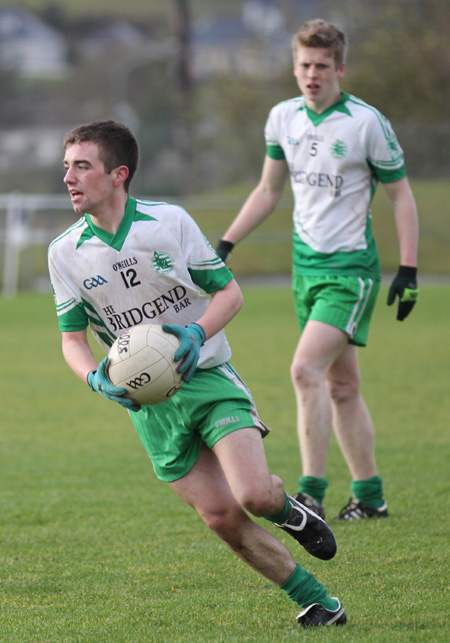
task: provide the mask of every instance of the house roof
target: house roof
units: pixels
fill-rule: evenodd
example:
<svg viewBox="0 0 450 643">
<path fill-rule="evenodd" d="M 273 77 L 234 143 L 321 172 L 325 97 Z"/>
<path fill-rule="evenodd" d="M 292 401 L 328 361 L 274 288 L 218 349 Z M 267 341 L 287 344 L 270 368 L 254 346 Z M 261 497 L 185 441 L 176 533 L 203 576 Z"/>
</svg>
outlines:
<svg viewBox="0 0 450 643">
<path fill-rule="evenodd" d="M 16 70 L 24 75 L 33 76 L 53 76 L 63 73 L 67 66 L 67 46 L 63 35 L 32 13 L 17 7 L 3 5 L 0 9 L 0 62 L 3 67 Z"/>
</svg>

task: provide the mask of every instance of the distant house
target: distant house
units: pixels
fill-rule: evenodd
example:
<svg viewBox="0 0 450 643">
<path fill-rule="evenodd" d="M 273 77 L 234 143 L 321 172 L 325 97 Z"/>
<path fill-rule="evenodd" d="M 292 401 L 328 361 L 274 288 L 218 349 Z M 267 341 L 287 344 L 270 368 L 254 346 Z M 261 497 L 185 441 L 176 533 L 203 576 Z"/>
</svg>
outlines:
<svg viewBox="0 0 450 643">
<path fill-rule="evenodd" d="M 230 76 L 241 76 L 276 75 L 288 59 L 289 51 L 286 45 L 286 40 L 282 41 L 278 34 L 272 33 L 271 38 L 259 33 L 242 17 L 216 17 L 200 21 L 194 26 L 192 42 L 192 69 L 194 77 L 205 78 L 222 74 Z M 280 32 L 285 33 L 281 27 Z"/>
<path fill-rule="evenodd" d="M 113 49 L 119 52 L 129 52 L 138 51 L 147 43 L 147 37 L 139 29 L 129 22 L 125 20 L 106 19 L 86 20 L 82 25 L 82 32 L 78 38 L 78 55 L 82 58 L 87 59 L 94 58 L 106 51 L 108 52 Z"/>
<path fill-rule="evenodd" d="M 0 67 L 9 70 L 13 70 L 23 76 L 29 77 L 52 78 L 62 76 L 68 69 L 67 57 L 68 49 L 64 37 L 53 28 L 33 14 L 25 10 L 11 6 L 1 6 L 0 11 Z"/>
<path fill-rule="evenodd" d="M 285 11 L 276 0 L 243 0 L 240 14 L 220 15 L 211 14 L 207 17 L 201 17 L 194 24 L 192 38 L 192 69 L 194 77 L 205 78 L 219 74 L 234 76 L 254 76 L 275 77 L 291 60 L 290 43 L 291 37 L 304 21 L 316 17 L 320 12 L 320 0 L 291 0 L 284 4 Z"/>
</svg>

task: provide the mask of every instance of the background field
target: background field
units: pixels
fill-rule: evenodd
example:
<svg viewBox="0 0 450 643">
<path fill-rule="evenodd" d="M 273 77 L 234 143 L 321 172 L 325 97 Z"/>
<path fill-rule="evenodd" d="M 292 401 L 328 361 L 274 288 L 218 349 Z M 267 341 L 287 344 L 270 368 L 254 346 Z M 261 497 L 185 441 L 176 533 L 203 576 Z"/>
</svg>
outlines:
<svg viewBox="0 0 450 643">
<path fill-rule="evenodd" d="M 239 245 L 232 255 L 232 268 L 237 276 L 281 273 L 290 274 L 292 262 L 292 198 L 288 187 L 282 203 L 268 219 Z M 411 186 L 416 200 L 420 218 L 419 275 L 430 274 L 446 276 L 450 287 L 450 262 L 448 250 L 450 243 L 450 220 L 446 204 L 450 202 L 450 182 L 446 180 L 433 181 L 427 180 L 411 180 Z M 185 206 L 214 245 L 233 220 L 242 204 L 255 184 L 242 186 L 237 186 L 223 194 L 213 194 L 208 197 L 213 207 L 201 209 L 192 208 L 189 202 Z M 398 248 L 398 241 L 391 203 L 383 187 L 379 185 L 372 206 L 373 229 L 384 272 L 396 271 L 399 259 Z M 235 200 L 231 207 L 220 208 L 221 200 L 226 205 L 233 196 Z"/>
<path fill-rule="evenodd" d="M 287 188 L 286 194 L 275 213 L 241 243 L 233 253 L 230 266 L 237 277 L 290 275 L 292 260 L 292 198 Z M 420 216 L 419 281 L 430 274 L 450 286 L 450 265 L 448 249 L 450 245 L 450 219 L 445 205 L 450 202 L 450 181 L 424 181 L 414 180 L 412 185 Z M 28 214 L 30 222 L 29 238 L 33 241 L 45 232 L 48 243 L 23 247 L 18 253 L 18 288 L 26 290 L 45 288 L 50 293 L 47 263 L 47 247 L 51 240 L 70 226 L 76 219 L 67 196 L 67 209 L 53 209 L 42 203 L 38 206 L 31 203 Z M 214 247 L 232 221 L 254 184 L 240 184 L 226 190 L 177 198 L 160 195 L 135 195 L 154 200 L 168 200 L 184 207 L 195 219 Z M 396 272 L 399 260 L 397 236 L 391 204 L 381 185 L 373 202 L 373 228 L 379 251 L 383 272 L 388 273 Z M 5 259 L 6 246 L 1 242 L 6 240 L 6 234 L 1 235 L 6 225 L 6 207 L 0 208 L 0 290 L 6 280 L 4 271 L 13 261 Z"/>
<path fill-rule="evenodd" d="M 264 641 L 318 640 L 369 641 L 448 641 L 449 562 L 448 557 L 449 432 L 450 402 L 448 391 L 450 348 L 447 338 L 450 307 L 450 289 L 442 287 L 422 287 L 420 302 L 409 320 L 399 324 L 384 303 L 386 291 L 381 292 L 368 349 L 361 351 L 364 393 L 377 427 L 377 453 L 392 516 L 386 521 L 334 526 L 339 548 L 337 557 L 328 564 L 309 557 L 284 534 L 269 526 L 284 540 L 295 556 L 344 602 L 349 618 L 348 627 L 301 633 L 295 626 L 296 607 L 278 590 L 240 562 L 202 524 L 198 517 L 178 500 L 163 483 L 158 482 L 125 412 L 90 392 L 70 373 L 60 354 L 60 342 L 51 296 L 24 294 L 13 300 L 0 299 L 2 330 L 0 337 L 1 421 L 0 433 L 2 508 L 0 515 L 0 602 L 1 642 L 37 642 Z M 287 368 L 297 335 L 289 288 L 244 288 L 245 308 L 229 326 L 228 335 L 234 347 L 234 363 L 252 388 L 262 417 L 274 430 L 265 442 L 271 469 L 282 476 L 292 492 L 300 470 L 294 426 L 295 407 Z M 334 516 L 349 497 L 349 478 L 335 442 L 329 456 L 327 514 Z"/>
</svg>

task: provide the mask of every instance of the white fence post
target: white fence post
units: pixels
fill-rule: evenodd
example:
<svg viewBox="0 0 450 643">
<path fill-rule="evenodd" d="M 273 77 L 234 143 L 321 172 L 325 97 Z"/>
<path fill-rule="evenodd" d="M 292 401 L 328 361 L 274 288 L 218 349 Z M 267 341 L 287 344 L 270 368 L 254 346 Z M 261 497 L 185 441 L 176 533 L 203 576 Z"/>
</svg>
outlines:
<svg viewBox="0 0 450 643">
<path fill-rule="evenodd" d="M 6 219 L 3 278 L 3 294 L 6 296 L 13 296 L 17 294 L 19 279 L 20 252 L 26 243 L 27 233 L 27 223 L 24 214 L 24 208 L 23 195 L 15 193 L 9 194 Z"/>
</svg>

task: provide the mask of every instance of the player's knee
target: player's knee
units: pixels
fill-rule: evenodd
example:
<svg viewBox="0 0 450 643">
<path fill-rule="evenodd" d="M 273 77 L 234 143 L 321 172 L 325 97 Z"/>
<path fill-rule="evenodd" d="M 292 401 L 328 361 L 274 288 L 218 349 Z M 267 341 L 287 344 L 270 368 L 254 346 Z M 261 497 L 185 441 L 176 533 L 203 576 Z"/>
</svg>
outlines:
<svg viewBox="0 0 450 643">
<path fill-rule="evenodd" d="M 331 399 L 336 404 L 341 404 L 357 397 L 360 393 L 360 383 L 359 376 L 345 380 L 340 380 L 330 379 L 328 382 L 328 388 Z"/>
<path fill-rule="evenodd" d="M 277 513 L 278 505 L 279 504 L 271 488 L 261 487 L 257 489 L 254 489 L 247 494 L 241 496 L 239 500 L 242 507 L 253 516 L 258 517 L 263 517 Z"/>
<path fill-rule="evenodd" d="M 202 516 L 203 519 L 208 528 L 223 540 L 229 543 L 231 541 L 235 539 L 240 531 L 239 527 L 240 523 L 240 512 L 228 511 L 226 512 L 212 512 Z"/>
<path fill-rule="evenodd" d="M 308 388 L 317 384 L 319 378 L 319 374 L 311 367 L 307 364 L 303 362 L 298 360 L 294 360 L 291 365 L 290 369 L 291 379 L 293 383 L 296 388 L 304 389 Z"/>
</svg>

